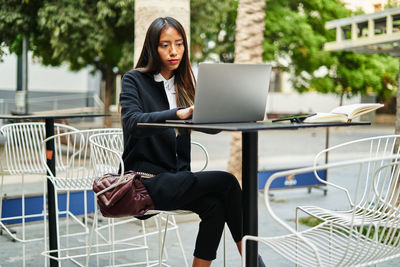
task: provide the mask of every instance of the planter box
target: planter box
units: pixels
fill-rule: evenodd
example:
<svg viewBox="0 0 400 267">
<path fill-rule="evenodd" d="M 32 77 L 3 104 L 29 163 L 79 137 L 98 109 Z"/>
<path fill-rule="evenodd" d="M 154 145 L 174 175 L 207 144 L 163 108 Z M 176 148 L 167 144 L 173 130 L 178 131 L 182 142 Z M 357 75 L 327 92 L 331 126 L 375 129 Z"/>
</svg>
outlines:
<svg viewBox="0 0 400 267">
<path fill-rule="evenodd" d="M 270 189 L 284 189 L 305 188 L 309 188 L 309 192 L 312 187 L 325 187 L 325 185 L 315 178 L 314 172 L 305 173 L 296 175 L 291 175 L 283 177 L 278 178 L 271 184 Z M 281 169 L 277 170 L 267 170 L 258 172 L 258 189 L 263 190 L 266 182 L 270 176 L 276 172 L 288 170 L 289 169 Z M 319 176 L 325 180 L 327 175 L 326 170 L 322 170 L 317 172 Z M 324 194 L 326 194 L 326 189 L 324 189 Z"/>
<path fill-rule="evenodd" d="M 8 218 L 17 216 L 21 216 L 22 212 L 22 198 L 17 196 L 17 197 L 3 199 L 2 206 L 2 213 L 3 223 L 8 225 L 22 223 L 21 219 L 6 219 Z M 43 209 L 43 195 L 33 195 L 29 196 L 25 196 L 25 215 L 40 214 Z M 84 214 L 84 192 L 81 191 L 77 192 L 70 192 L 70 210 L 73 214 L 78 215 Z M 94 213 L 94 195 L 92 191 L 87 191 L 87 213 Z M 65 210 L 66 206 L 67 193 L 63 193 L 58 195 L 58 200 L 59 210 L 61 211 Z M 37 216 L 25 219 L 26 222 L 31 222 L 36 221 L 43 220 L 43 216 Z M 60 217 L 65 217 L 65 215 L 60 215 Z"/>
</svg>

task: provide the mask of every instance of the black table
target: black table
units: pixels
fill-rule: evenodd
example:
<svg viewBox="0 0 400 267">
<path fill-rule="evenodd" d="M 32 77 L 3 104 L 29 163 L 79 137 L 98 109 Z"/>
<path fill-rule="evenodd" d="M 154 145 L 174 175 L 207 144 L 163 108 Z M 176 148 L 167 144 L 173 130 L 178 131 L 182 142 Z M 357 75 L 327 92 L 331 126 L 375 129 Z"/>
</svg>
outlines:
<svg viewBox="0 0 400 267">
<path fill-rule="evenodd" d="M 45 120 L 46 138 L 50 137 L 54 135 L 54 119 L 78 118 L 98 117 L 111 116 L 108 114 L 59 114 L 57 115 L 53 114 L 44 115 L 0 115 L 0 119 L 17 120 Z M 49 242 L 49 250 L 58 250 L 58 241 L 56 219 L 56 212 L 54 192 L 54 187 L 50 180 L 47 180 L 48 211 Z M 47 159 L 47 164 L 50 170 L 54 176 L 56 175 L 55 164 L 55 154 L 57 153 L 52 153 L 53 157 L 51 159 Z M 54 140 L 50 139 L 46 144 L 46 151 L 54 151 Z M 58 261 L 50 258 L 50 267 L 58 266 Z M 53 251 L 50 255 L 58 258 L 58 253 Z"/>
<path fill-rule="evenodd" d="M 265 122 L 233 123 L 203 124 L 157 123 L 138 123 L 137 126 L 142 127 L 171 128 L 184 128 L 202 131 L 240 131 L 242 134 L 242 181 L 243 203 L 243 219 L 244 235 L 249 235 L 258 236 L 258 196 L 257 192 L 258 188 L 258 131 L 271 130 L 294 130 L 302 128 L 332 127 L 341 126 L 371 125 L 369 122 L 343 123 L 287 123 L 281 122 L 274 123 L 267 121 Z M 246 248 L 246 266 L 252 267 L 257 266 L 258 247 L 257 242 L 249 241 Z"/>
</svg>

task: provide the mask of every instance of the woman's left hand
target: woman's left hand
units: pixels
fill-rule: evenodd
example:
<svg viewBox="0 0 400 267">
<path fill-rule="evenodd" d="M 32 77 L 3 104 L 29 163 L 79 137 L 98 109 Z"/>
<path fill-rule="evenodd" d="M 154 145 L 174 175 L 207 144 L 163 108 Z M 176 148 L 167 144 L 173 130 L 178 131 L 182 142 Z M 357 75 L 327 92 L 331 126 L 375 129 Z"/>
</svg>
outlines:
<svg viewBox="0 0 400 267">
<path fill-rule="evenodd" d="M 190 106 L 190 107 L 182 109 L 177 110 L 177 115 L 179 119 L 183 119 L 182 120 L 191 118 L 194 110 L 194 106 Z"/>
</svg>

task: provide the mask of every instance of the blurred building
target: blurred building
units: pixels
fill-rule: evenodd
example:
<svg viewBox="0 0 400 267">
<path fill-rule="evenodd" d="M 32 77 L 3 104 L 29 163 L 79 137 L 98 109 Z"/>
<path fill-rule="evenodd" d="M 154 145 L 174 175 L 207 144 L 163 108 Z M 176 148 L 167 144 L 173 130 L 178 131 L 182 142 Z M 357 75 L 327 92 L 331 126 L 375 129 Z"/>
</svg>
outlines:
<svg viewBox="0 0 400 267">
<path fill-rule="evenodd" d="M 96 73 L 92 74 L 89 68 L 74 72 L 69 70 L 67 64 L 56 67 L 47 67 L 40 64 L 37 60 L 32 58 L 32 53 L 28 52 L 28 112 L 48 110 L 67 109 L 85 107 L 100 105 L 98 97 L 100 91 L 101 79 L 101 75 Z M 9 54 L 3 57 L 3 62 L 0 62 L 0 114 L 8 114 L 15 109 L 15 93 L 17 86 L 17 56 L 14 54 Z"/>
<path fill-rule="evenodd" d="M 43 66 L 32 58 L 31 53 L 28 56 L 28 87 L 29 111 L 44 110 L 63 109 L 81 107 L 89 107 L 101 105 L 100 97 L 101 77 L 100 73 L 91 74 L 91 70 L 87 68 L 77 72 L 73 72 L 69 70 L 67 65 L 56 67 L 47 67 Z M 303 113 L 319 111 L 328 111 L 340 104 L 337 95 L 325 95 L 314 92 L 301 94 L 297 93 L 293 88 L 289 80 L 289 73 L 282 73 L 275 70 L 271 76 L 270 95 L 267 109 L 269 113 L 283 114 L 284 113 Z M 0 64 L 0 113 L 8 113 L 15 108 L 15 92 L 17 85 L 17 56 L 8 54 Z M 400 0 L 342 0 L 350 10 L 361 10 L 366 13 L 371 13 L 383 10 L 387 4 L 400 5 Z M 362 97 L 356 97 L 352 99 L 346 99 L 344 104 L 360 102 Z"/>
<path fill-rule="evenodd" d="M 400 2 L 399 0 L 342 0 L 346 5 L 349 9 L 356 11 L 357 10 L 361 10 L 365 13 L 371 13 L 381 11 L 384 9 L 387 4 L 398 5 Z"/>
</svg>

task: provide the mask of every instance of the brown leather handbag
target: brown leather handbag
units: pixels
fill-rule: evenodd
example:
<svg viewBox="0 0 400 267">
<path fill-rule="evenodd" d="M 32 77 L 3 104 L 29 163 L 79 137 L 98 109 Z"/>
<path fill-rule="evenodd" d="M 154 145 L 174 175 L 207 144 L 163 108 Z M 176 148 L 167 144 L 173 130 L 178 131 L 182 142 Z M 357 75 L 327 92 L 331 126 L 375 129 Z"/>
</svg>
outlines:
<svg viewBox="0 0 400 267">
<path fill-rule="evenodd" d="M 113 217 L 138 216 L 142 216 L 148 211 L 154 209 L 154 204 L 147 190 L 141 180 L 141 175 L 133 171 L 128 171 L 122 176 L 118 174 L 105 174 L 104 176 L 96 178 L 93 184 L 93 191 L 97 194 L 97 202 L 104 217 Z"/>
</svg>

